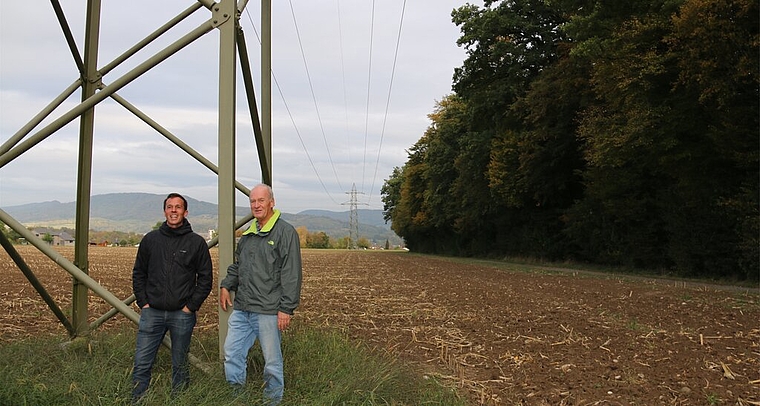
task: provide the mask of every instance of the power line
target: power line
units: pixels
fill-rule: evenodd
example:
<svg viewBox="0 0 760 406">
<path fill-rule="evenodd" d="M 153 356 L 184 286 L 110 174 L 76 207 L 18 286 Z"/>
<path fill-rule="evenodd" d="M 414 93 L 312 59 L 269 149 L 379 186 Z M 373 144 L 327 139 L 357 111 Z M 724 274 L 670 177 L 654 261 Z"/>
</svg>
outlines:
<svg viewBox="0 0 760 406">
<path fill-rule="evenodd" d="M 312 98 L 323 139 L 325 143 L 325 146 L 332 169 L 339 187 L 342 189 L 338 175 L 331 155 L 329 146 L 322 121 L 309 70 L 305 53 L 303 47 L 299 29 L 292 3 L 292 0 L 289 0 L 290 7 L 294 25 L 306 73 Z"/>
<path fill-rule="evenodd" d="M 285 104 L 286 111 L 287 111 L 295 130 L 298 137 L 310 163 L 315 172 L 315 174 L 323 188 L 333 202 L 337 204 L 335 200 L 329 192 L 321 178 L 317 170 L 300 133 L 296 124 L 293 116 L 287 104 Z M 276 84 L 276 86 L 281 97 L 284 102 L 284 96 L 274 73 L 271 74 Z"/>
<path fill-rule="evenodd" d="M 406 0 L 404 0 L 402 7 L 398 28 L 395 48 L 382 125 L 368 201 L 371 200 L 375 185 L 387 121 L 400 44 L 406 4 Z M 373 0 L 370 16 L 369 58 L 367 76 L 367 92 L 365 112 L 364 144 L 362 162 L 362 191 L 366 176 L 369 132 L 369 117 L 370 107 L 374 44 L 375 1 Z M 330 164 L 338 186 L 342 189 L 340 178 L 336 169 L 322 120 L 311 77 L 292 1 L 289 0 L 290 9 L 308 81 L 312 99 Z M 287 103 L 282 89 L 273 71 L 272 76 L 289 117 L 310 164 L 322 187 L 332 201 L 336 202 L 321 178 L 297 125 L 294 117 Z M 340 41 L 341 69 L 343 84 L 344 110 L 346 117 L 346 126 L 348 130 L 348 117 L 345 68 L 343 48 L 343 32 L 341 24 L 340 0 L 336 0 Z M 247 8 L 247 14 L 257 38 L 261 42 Z M 349 163 L 351 154 L 349 146 Z M 352 170 L 355 165 L 351 165 Z"/>
<path fill-rule="evenodd" d="M 366 162 L 367 145 L 369 116 L 370 98 L 371 79 L 372 67 L 372 62 L 374 31 L 374 19 L 375 1 L 373 0 L 372 3 L 370 27 L 369 61 L 368 65 L 367 94 L 365 118 L 365 124 L 364 145 L 362 165 L 362 190 L 364 189 L 364 185 Z"/>
<path fill-rule="evenodd" d="M 348 102 L 346 90 L 347 88 L 346 84 L 345 63 L 343 44 L 343 40 L 342 21 L 340 9 L 340 0 L 336 0 L 336 7 L 338 19 L 339 49 L 341 64 L 341 68 L 342 86 L 345 118 L 344 125 L 345 134 L 347 138 L 347 146 L 348 162 L 352 164 L 351 149 L 351 140 L 348 122 Z M 353 165 L 349 165 L 351 172 L 351 179 L 354 179 Z"/>
<path fill-rule="evenodd" d="M 388 94 L 387 96 L 385 110 L 378 149 L 376 163 L 369 195 L 368 202 L 371 200 L 378 169 L 380 157 L 387 119 L 391 96 L 397 61 L 400 42 L 405 12 L 406 0 L 404 0 L 399 24 L 396 45 L 395 49 L 390 81 L 389 80 Z"/>
<path fill-rule="evenodd" d="M 337 205 L 338 203 L 332 196 L 322 180 L 310 155 L 293 116 L 274 72 L 275 71 L 270 72 L 275 83 L 275 87 L 276 87 L 296 133 L 312 168 L 319 181 L 329 198 Z M 259 44 L 261 44 L 261 40 L 250 15 L 246 7 L 246 12 Z"/>
</svg>

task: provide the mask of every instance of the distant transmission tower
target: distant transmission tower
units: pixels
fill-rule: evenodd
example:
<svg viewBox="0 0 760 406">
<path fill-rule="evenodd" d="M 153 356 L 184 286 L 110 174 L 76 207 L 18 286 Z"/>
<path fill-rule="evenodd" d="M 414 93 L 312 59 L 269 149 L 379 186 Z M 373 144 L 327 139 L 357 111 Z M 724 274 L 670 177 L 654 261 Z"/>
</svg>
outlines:
<svg viewBox="0 0 760 406">
<path fill-rule="evenodd" d="M 361 193 L 356 191 L 355 183 L 353 183 L 351 192 L 345 192 L 350 195 L 350 200 L 348 204 L 350 205 L 349 226 L 349 240 L 347 246 L 348 249 L 358 249 L 358 223 L 359 225 L 357 207 L 358 203 L 357 194 Z"/>
</svg>

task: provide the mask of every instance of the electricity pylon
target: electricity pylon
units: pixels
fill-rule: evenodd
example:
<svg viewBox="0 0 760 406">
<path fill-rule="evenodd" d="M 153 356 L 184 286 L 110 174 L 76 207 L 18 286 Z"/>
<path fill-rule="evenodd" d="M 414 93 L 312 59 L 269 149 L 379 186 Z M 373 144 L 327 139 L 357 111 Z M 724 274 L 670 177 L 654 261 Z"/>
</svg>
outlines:
<svg viewBox="0 0 760 406">
<path fill-rule="evenodd" d="M 0 140 L 0 170 L 75 119 L 79 121 L 79 138 L 74 262 L 70 262 L 0 208 L 0 221 L 13 229 L 72 276 L 73 280 L 70 319 L 34 275 L 33 270 L 18 253 L 6 237 L 0 232 L 0 243 L 68 331 L 71 337 L 84 336 L 119 312 L 138 325 L 140 315 L 129 306 L 135 301 L 134 295 L 124 300 L 115 296 L 89 275 L 88 240 L 94 148 L 96 107 L 107 98 L 115 101 L 215 174 L 218 179 L 218 206 L 219 234 L 208 246 L 218 245 L 219 269 L 218 281 L 223 279 L 228 265 L 233 262 L 236 230 L 252 219 L 252 214 L 236 221 L 235 212 L 235 189 L 246 195 L 251 191 L 235 179 L 235 155 L 237 98 L 236 93 L 238 72 L 242 76 L 261 169 L 263 183 L 272 184 L 271 140 L 271 0 L 261 0 L 261 114 L 257 110 L 252 74 L 244 35 L 239 20 L 248 2 L 244 0 L 197 0 L 185 9 L 120 55 L 103 66 L 99 60 L 100 39 L 101 19 L 101 0 L 88 0 L 84 22 L 84 52 L 81 52 L 58 0 L 50 1 L 70 50 L 79 75 L 62 93 L 7 140 Z M 218 94 L 217 165 L 135 106 L 119 92 L 141 76 L 206 35 L 218 32 Z M 115 308 L 91 323 L 88 312 L 89 290 L 98 295 Z M 182 35 L 152 55 L 139 52 L 161 36 L 184 29 Z M 221 359 L 229 314 L 219 309 L 219 350 Z M 71 108 L 62 103 L 81 88 L 80 103 Z M 47 63 L 43 49 L 39 47 L 37 57 L 30 59 L 30 66 Z M 208 12 L 194 28 L 179 23 L 194 24 L 190 16 Z M 120 75 L 115 68 L 125 62 L 133 68 Z M 196 65 L 188 65 L 184 69 L 197 69 Z M 41 124 L 47 118 L 51 119 L 48 124 Z"/>
<path fill-rule="evenodd" d="M 349 240 L 347 244 L 347 249 L 358 249 L 358 244 L 357 244 L 359 236 L 358 235 L 358 214 L 357 207 L 358 203 L 357 194 L 364 194 L 361 192 L 357 192 L 356 189 L 355 183 L 353 183 L 351 191 L 345 193 L 350 195 L 350 199 L 348 204 L 350 205 L 349 224 Z"/>
</svg>

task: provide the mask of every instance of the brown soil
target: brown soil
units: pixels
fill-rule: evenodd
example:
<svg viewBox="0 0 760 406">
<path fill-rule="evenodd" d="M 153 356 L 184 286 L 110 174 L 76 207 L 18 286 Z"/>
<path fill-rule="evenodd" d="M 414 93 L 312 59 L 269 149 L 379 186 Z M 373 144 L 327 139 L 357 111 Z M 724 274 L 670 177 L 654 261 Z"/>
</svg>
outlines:
<svg viewBox="0 0 760 406">
<path fill-rule="evenodd" d="M 304 276 L 302 304 L 293 322 L 343 330 L 347 335 L 457 387 L 472 404 L 505 405 L 760 405 L 760 295 L 757 289 L 731 289 L 679 282 L 583 273 L 527 266 L 496 267 L 484 262 L 463 262 L 399 252 L 319 251 L 306 250 L 303 254 Z M 0 254 L 0 269 L 6 281 L 0 288 L 0 342 L 43 334 L 67 334 L 4 250 Z M 90 274 L 119 298 L 131 296 L 131 267 L 136 249 L 93 247 L 90 251 Z M 16 247 L 64 312 L 71 301 L 71 277 L 32 247 Z M 215 330 L 218 318 L 215 291 L 199 313 L 199 330 Z M 90 298 L 92 319 L 110 309 L 100 298 Z M 106 323 L 103 329 L 130 322 L 121 315 Z M 60 250 L 66 258 L 73 259 L 73 249 Z"/>
</svg>

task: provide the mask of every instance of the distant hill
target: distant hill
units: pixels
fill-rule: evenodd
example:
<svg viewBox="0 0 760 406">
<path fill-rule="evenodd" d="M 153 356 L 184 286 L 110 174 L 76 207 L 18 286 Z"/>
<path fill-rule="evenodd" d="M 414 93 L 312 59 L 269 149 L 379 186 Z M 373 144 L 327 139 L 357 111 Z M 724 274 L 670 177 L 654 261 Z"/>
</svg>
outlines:
<svg viewBox="0 0 760 406">
<path fill-rule="evenodd" d="M 156 223 L 165 220 L 160 209 L 165 195 L 142 193 L 115 193 L 91 196 L 90 229 L 98 231 L 119 231 L 139 233 L 143 234 L 151 230 Z M 1 208 L 21 223 L 28 227 L 75 228 L 75 202 L 48 201 Z M 349 236 L 349 212 L 334 212 L 323 210 L 307 210 L 296 214 L 283 213 L 283 218 L 295 227 L 305 226 L 310 232 L 323 232 L 335 239 Z M 384 244 L 386 238 L 393 245 L 402 244 L 401 240 L 382 219 L 382 210 L 357 210 L 359 222 L 359 235 L 377 244 Z M 200 201 L 187 196 L 189 213 L 188 218 L 196 232 L 203 234 L 208 230 L 217 229 L 217 204 Z M 250 208 L 237 206 L 235 210 L 237 218 L 241 218 L 250 213 Z"/>
<path fill-rule="evenodd" d="M 386 223 L 384 219 L 382 210 L 377 210 L 357 209 L 357 215 L 361 224 L 365 224 L 383 228 L 390 229 L 390 223 Z M 307 210 L 297 213 L 300 215 L 326 217 L 341 221 L 349 222 L 350 214 L 348 211 L 340 212 L 336 212 L 324 210 L 315 210 Z"/>
</svg>

